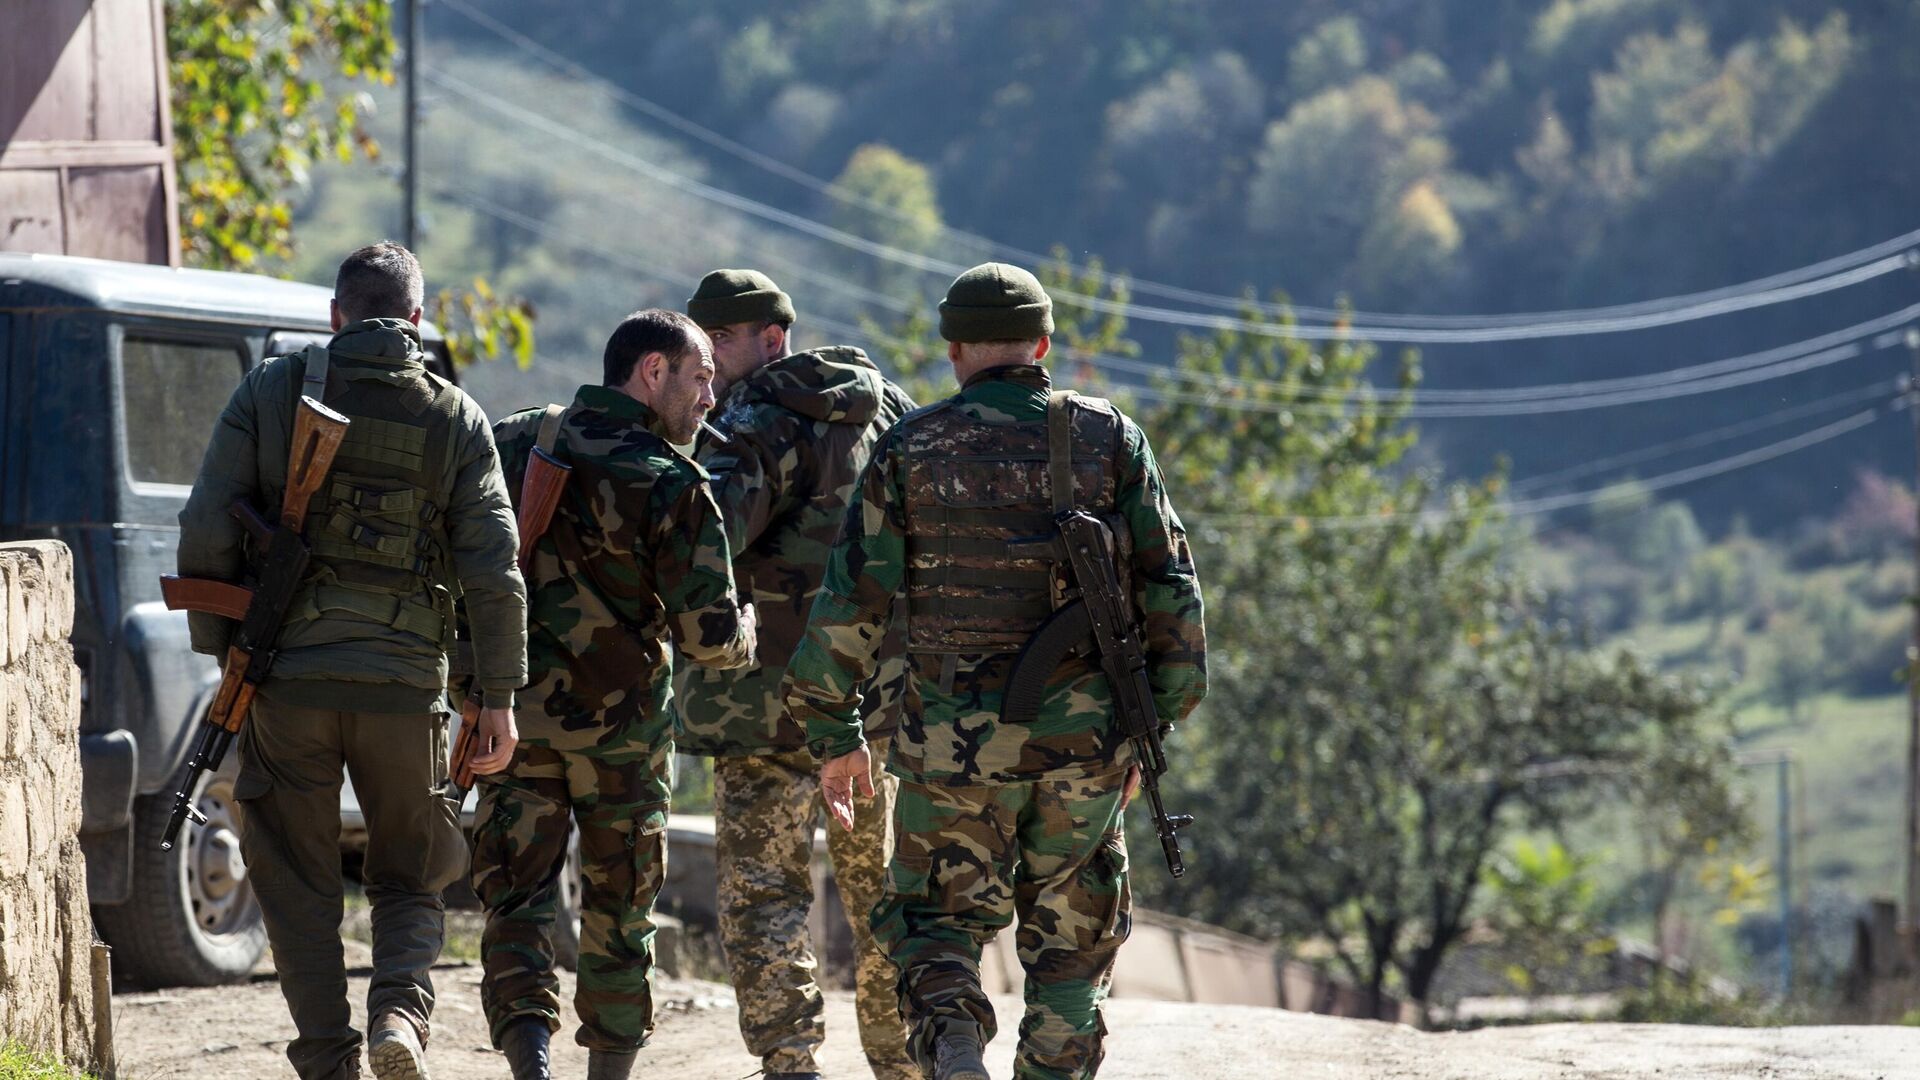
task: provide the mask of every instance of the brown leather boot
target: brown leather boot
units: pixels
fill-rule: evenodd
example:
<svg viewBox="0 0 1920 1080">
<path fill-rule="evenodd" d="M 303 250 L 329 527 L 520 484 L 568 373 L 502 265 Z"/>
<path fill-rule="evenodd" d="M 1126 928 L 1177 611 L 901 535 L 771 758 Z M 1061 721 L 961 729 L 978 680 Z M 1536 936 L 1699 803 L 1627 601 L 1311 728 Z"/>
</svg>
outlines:
<svg viewBox="0 0 1920 1080">
<path fill-rule="evenodd" d="M 423 1032 L 408 1018 L 395 1010 L 380 1014 L 373 1024 L 368 1043 L 368 1057 L 374 1076 L 380 1080 L 429 1080 L 425 1059 Z"/>
</svg>

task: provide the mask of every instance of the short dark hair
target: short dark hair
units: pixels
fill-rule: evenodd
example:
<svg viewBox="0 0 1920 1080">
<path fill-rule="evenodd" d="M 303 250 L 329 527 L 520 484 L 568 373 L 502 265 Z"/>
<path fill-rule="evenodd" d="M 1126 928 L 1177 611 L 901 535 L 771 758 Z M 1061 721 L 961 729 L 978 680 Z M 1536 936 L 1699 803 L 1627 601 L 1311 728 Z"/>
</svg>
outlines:
<svg viewBox="0 0 1920 1080">
<path fill-rule="evenodd" d="M 687 355 L 698 352 L 704 333 L 692 319 L 677 311 L 656 308 L 636 311 L 625 318 L 610 336 L 603 357 L 603 385 L 610 387 L 623 386 L 629 381 L 639 360 L 649 353 L 660 352 L 667 356 L 670 370 L 677 371 Z"/>
<path fill-rule="evenodd" d="M 336 279 L 334 297 L 343 317 L 349 321 L 377 318 L 407 319 L 424 304 L 424 284 L 420 265 L 412 252 L 396 242 L 383 241 L 354 250 L 340 265 Z"/>
</svg>

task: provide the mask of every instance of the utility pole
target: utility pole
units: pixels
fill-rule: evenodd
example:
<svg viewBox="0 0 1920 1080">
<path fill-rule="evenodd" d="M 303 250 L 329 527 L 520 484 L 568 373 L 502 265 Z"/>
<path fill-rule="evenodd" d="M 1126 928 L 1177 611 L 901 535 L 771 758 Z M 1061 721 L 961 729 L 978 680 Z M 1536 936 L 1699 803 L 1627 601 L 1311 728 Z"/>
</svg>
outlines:
<svg viewBox="0 0 1920 1080">
<path fill-rule="evenodd" d="M 1920 531 L 1917 531 L 1915 542 L 1915 579 L 1909 601 L 1912 608 L 1913 626 L 1907 674 L 1909 714 L 1909 739 L 1907 766 L 1904 925 L 1909 928 L 1920 927 Z M 1916 465 L 1920 468 L 1920 327 L 1908 327 L 1905 337 L 1912 363 L 1907 390 L 1907 403 L 1912 413 L 1915 430 Z M 1920 273 L 1920 248 L 1906 252 L 1905 261 L 1909 271 Z M 1920 517 L 1920 505 L 1915 512 Z M 1920 519 L 1915 527 L 1920 530 Z"/>
<path fill-rule="evenodd" d="M 419 253 L 419 173 L 418 128 L 420 111 L 418 90 L 420 52 L 422 41 L 422 0 L 406 0 L 404 96 L 404 208 L 403 241 L 408 250 Z"/>
<path fill-rule="evenodd" d="M 1783 753 L 1777 761 L 1777 785 L 1779 873 L 1779 903 L 1781 924 L 1780 967 L 1780 997 L 1783 1002 L 1790 1000 L 1793 984 L 1793 947 L 1791 786 L 1790 777 L 1791 755 Z"/>
</svg>

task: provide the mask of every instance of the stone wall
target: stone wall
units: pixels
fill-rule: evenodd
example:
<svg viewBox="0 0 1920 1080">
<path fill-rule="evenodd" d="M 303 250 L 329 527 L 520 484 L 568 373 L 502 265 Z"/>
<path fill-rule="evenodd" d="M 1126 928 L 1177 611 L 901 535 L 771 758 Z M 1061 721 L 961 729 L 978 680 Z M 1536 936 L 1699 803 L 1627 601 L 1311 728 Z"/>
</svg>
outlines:
<svg viewBox="0 0 1920 1080">
<path fill-rule="evenodd" d="M 82 810 L 81 768 L 78 747 L 82 687 L 69 641 L 74 615 L 72 553 L 61 542 L 0 543 L 0 814 L 0 1030 L 7 1037 L 85 1068 L 95 1066 L 91 949 L 94 938 L 88 906 L 84 862 L 78 839 Z"/>
</svg>

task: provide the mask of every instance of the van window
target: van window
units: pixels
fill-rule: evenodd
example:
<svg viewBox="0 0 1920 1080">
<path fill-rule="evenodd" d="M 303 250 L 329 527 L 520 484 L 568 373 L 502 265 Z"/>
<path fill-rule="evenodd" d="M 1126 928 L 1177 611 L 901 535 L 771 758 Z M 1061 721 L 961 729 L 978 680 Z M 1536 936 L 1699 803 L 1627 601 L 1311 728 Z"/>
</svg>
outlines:
<svg viewBox="0 0 1920 1080">
<path fill-rule="evenodd" d="M 130 331 L 123 339 L 120 370 L 125 415 L 128 476 L 135 482 L 192 485 L 215 423 L 245 369 L 246 355 L 242 342 L 193 341 L 141 336 Z"/>
</svg>

